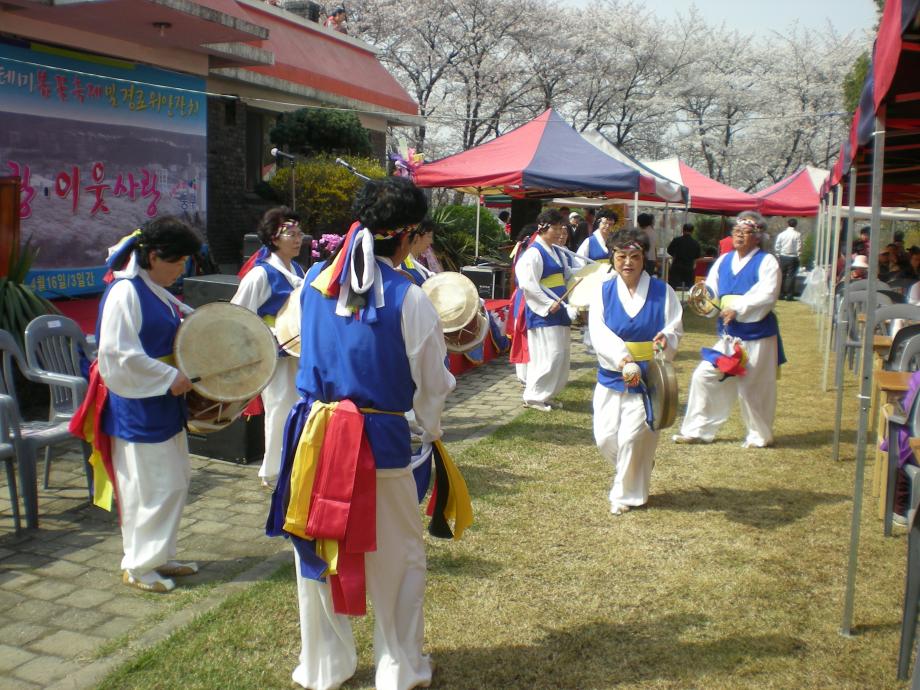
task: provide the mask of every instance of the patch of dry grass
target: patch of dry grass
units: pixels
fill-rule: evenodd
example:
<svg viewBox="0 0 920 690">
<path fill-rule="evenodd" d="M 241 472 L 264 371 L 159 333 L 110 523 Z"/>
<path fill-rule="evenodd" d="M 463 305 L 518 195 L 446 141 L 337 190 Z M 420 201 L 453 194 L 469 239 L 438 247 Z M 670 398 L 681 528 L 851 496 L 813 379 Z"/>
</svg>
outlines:
<svg viewBox="0 0 920 690">
<path fill-rule="evenodd" d="M 867 499 L 864 513 L 854 639 L 840 637 L 854 467 L 855 383 L 849 376 L 845 399 L 843 463 L 829 459 L 834 395 L 820 391 L 821 368 L 813 315 L 799 303 L 782 303 L 778 310 L 790 363 L 782 370 L 775 449 L 741 449 L 743 433 L 736 411 L 712 446 L 676 446 L 665 431 L 659 448 L 649 507 L 614 518 L 606 501 L 612 470 L 598 455 L 591 436 L 591 379 L 573 382 L 565 392 L 566 410 L 548 416 L 531 411 L 456 457 L 474 496 L 475 525 L 459 544 L 430 540 L 426 631 L 428 648 L 438 664 L 435 688 L 773 687 L 777 688 L 894 687 L 906 537 L 882 538 L 874 500 Z M 259 584 L 112 675 L 102 687 L 287 688 L 300 645 L 291 568 Z M 678 360 L 682 401 L 701 346 L 713 343 L 712 323 L 686 316 L 687 334 Z M 359 672 L 347 687 L 362 688 L 374 684 L 370 619 L 355 622 L 360 656 Z"/>
</svg>

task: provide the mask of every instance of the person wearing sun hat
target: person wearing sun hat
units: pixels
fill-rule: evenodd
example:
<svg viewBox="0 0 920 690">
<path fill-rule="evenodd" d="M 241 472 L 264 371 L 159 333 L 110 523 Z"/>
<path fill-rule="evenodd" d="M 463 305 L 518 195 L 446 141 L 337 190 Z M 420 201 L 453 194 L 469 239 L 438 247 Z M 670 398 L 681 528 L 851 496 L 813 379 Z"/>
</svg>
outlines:
<svg viewBox="0 0 920 690">
<path fill-rule="evenodd" d="M 711 357 L 704 357 L 692 375 L 686 412 L 679 434 L 672 438 L 677 443 L 710 443 L 729 415 L 734 402 L 738 400 L 742 419 L 747 431 L 743 446 L 749 448 L 764 448 L 774 444 L 773 425 L 776 407 L 776 384 L 779 366 L 785 361 L 776 317 L 773 310 L 780 293 L 781 271 L 776 257 L 759 249 L 766 221 L 755 210 L 738 214 L 732 233 L 734 251 L 720 256 L 709 271 L 706 281 L 720 307 L 710 313 L 718 318 L 719 341 L 710 349 L 729 357 L 738 355 L 745 363 L 743 375 L 728 376 Z"/>
<path fill-rule="evenodd" d="M 293 682 L 314 690 L 337 688 L 355 673 L 357 657 L 349 616 L 365 615 L 367 594 L 374 606 L 375 688 L 427 687 L 432 677 L 432 662 L 423 652 L 426 561 L 416 481 L 411 466 L 410 426 L 405 414 L 411 410 L 423 442 L 440 449 L 441 413 L 456 381 L 444 365 L 446 350 L 440 319 L 426 293 L 396 268 L 409 254 L 411 238 L 427 211 L 426 197 L 409 179 L 392 177 L 368 181 L 356 197 L 353 209 L 357 219 L 331 258 L 310 268 L 301 295 L 302 342 L 296 385 L 301 397 L 288 416 L 281 469 L 265 530 L 269 536 L 288 536 L 294 544 L 301 639 L 300 660 L 292 675 Z M 471 522 L 471 513 L 458 510 L 454 538 Z M 438 484 L 438 497 L 457 499 L 453 480 L 447 488 Z"/>
</svg>

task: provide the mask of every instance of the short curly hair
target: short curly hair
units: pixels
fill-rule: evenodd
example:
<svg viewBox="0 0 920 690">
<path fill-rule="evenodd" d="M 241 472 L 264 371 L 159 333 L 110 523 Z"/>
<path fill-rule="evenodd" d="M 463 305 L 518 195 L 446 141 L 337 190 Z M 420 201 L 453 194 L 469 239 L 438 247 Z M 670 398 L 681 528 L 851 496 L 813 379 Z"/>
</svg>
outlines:
<svg viewBox="0 0 920 690">
<path fill-rule="evenodd" d="M 202 243 L 195 231 L 185 222 L 174 216 L 164 216 L 146 223 L 141 229 L 141 234 L 135 247 L 135 255 L 138 265 L 145 269 L 151 268 L 150 257 L 150 251 L 154 252 L 159 259 L 170 262 L 174 262 L 182 258 L 194 255 L 200 251 Z"/>
<path fill-rule="evenodd" d="M 633 247 L 637 245 L 642 249 L 643 254 L 649 250 L 649 242 L 648 237 L 644 230 L 631 226 L 619 230 L 608 237 L 606 243 L 611 256 L 617 251 Z"/>
<path fill-rule="evenodd" d="M 418 223 L 424 219 L 428 210 L 428 202 L 424 193 L 407 178 L 393 177 L 380 178 L 367 181 L 355 198 L 352 209 L 355 216 L 363 226 L 375 232 L 389 230 L 395 230 L 410 225 Z"/>
<path fill-rule="evenodd" d="M 268 210 L 262 217 L 258 226 L 257 231 L 258 236 L 263 245 L 273 251 L 277 249 L 275 241 L 278 230 L 282 223 L 290 221 L 301 222 L 301 216 L 287 206 L 279 206 Z"/>
</svg>

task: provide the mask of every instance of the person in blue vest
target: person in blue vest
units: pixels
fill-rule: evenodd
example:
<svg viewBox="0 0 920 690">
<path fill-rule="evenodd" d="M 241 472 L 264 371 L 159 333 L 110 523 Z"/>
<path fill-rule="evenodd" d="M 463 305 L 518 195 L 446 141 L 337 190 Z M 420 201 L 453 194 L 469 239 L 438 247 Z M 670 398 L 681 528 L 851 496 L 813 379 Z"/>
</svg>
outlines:
<svg viewBox="0 0 920 690">
<path fill-rule="evenodd" d="M 418 260 L 432 245 L 435 227 L 434 221 L 426 218 L 419 225 L 412 235 L 409 254 L 401 264 L 400 269 L 408 273 L 416 285 L 420 286 L 435 273 Z"/>
<path fill-rule="evenodd" d="M 300 223 L 300 216 L 286 206 L 269 209 L 262 217 L 257 232 L 263 246 L 257 254 L 251 268 L 242 275 L 240 283 L 231 303 L 242 306 L 260 316 L 274 333 L 275 318 L 294 290 L 301 285 L 306 271 L 294 260 L 299 255 L 304 237 Z M 298 358 L 284 355 L 279 358 L 276 370 L 271 380 L 261 394 L 264 411 L 264 455 L 258 474 L 264 487 L 273 487 L 280 469 L 283 431 L 287 415 L 299 398 L 294 382 Z"/>
<path fill-rule="evenodd" d="M 598 288 L 589 305 L 589 327 L 598 359 L 598 375 L 593 401 L 593 419 L 594 435 L 599 451 L 614 467 L 614 480 L 609 493 L 610 509 L 615 516 L 648 502 L 651 475 L 659 434 L 650 427 L 650 404 L 645 386 L 647 363 L 658 349 L 668 361 L 673 359 L 683 332 L 681 304 L 672 288 L 664 282 L 647 274 L 643 269 L 648 243 L 646 232 L 628 227 L 613 234 L 607 240 L 615 273 Z"/>
<path fill-rule="evenodd" d="M 336 254 L 309 270 L 302 292 L 302 345 L 296 384 L 301 398 L 290 414 L 281 474 L 273 496 L 268 534 L 280 534 L 279 524 L 294 537 L 302 648 L 292 679 L 301 686 L 315 690 L 335 689 L 354 674 L 358 660 L 348 616 L 364 613 L 364 581 L 374 607 L 375 687 L 399 690 L 430 685 L 432 674 L 431 660 L 423 653 L 426 562 L 416 482 L 411 469 L 410 430 L 405 414 L 411 409 L 423 443 L 433 443 L 441 437 L 440 415 L 456 381 L 444 365 L 446 350 L 440 319 L 426 293 L 396 269 L 408 255 L 411 237 L 428 210 L 425 195 L 406 178 L 390 177 L 366 182 L 352 207 L 357 219 Z M 354 571 L 345 571 L 354 551 L 338 549 L 338 574 L 326 576 L 326 562 L 318 561 L 320 541 L 296 538 L 305 531 L 289 528 L 299 509 L 295 495 L 303 481 L 303 456 L 319 443 L 322 449 L 316 484 L 302 493 L 315 504 L 323 488 L 345 485 L 350 501 L 346 541 L 364 536 L 363 559 Z M 370 453 L 369 487 L 361 484 L 361 462 Z M 309 521 L 318 520 L 314 534 L 325 530 L 315 508 L 310 508 Z M 328 416 L 323 437 L 300 429 L 317 430 Z M 346 433 L 333 429 L 339 414 L 344 421 Z M 345 593 L 356 581 L 362 584 L 351 599 Z M 358 466 L 348 464 L 357 452 Z M 369 524 L 369 535 L 358 529 Z"/>
<path fill-rule="evenodd" d="M 778 366 L 784 362 L 777 319 L 773 311 L 780 292 L 781 270 L 776 258 L 759 247 L 766 221 L 755 210 L 739 213 L 732 231 L 732 251 L 720 256 L 709 271 L 705 284 L 712 290 L 719 307 L 710 314 L 718 317 L 719 340 L 710 352 L 727 356 L 740 356 L 746 370 L 743 376 L 728 376 L 709 358 L 700 362 L 691 379 L 687 409 L 679 434 L 672 437 L 676 443 L 710 443 L 729 415 L 734 402 L 738 399 L 742 419 L 747 431 L 743 446 L 747 448 L 764 448 L 774 444 L 773 427 L 775 415 Z"/>
<path fill-rule="evenodd" d="M 523 403 L 525 407 L 545 411 L 563 406 L 555 398 L 564 388 L 568 380 L 570 364 L 570 325 L 576 311 L 560 300 L 566 289 L 566 282 L 569 277 L 567 263 L 555 246 L 565 232 L 563 216 L 558 211 L 550 209 L 542 212 L 537 217 L 537 237 L 521 256 L 514 269 L 519 289 L 524 297 L 529 360 L 527 364 Z"/>
<path fill-rule="evenodd" d="M 608 238 L 614 233 L 619 216 L 614 210 L 602 208 L 595 216 L 593 232 L 582 242 L 577 251 L 577 255 L 596 261 L 608 261 L 610 257 L 607 245 Z M 586 326 L 583 330 L 583 344 L 589 353 L 595 353 L 590 338 L 590 331 Z"/>
<path fill-rule="evenodd" d="M 198 251 L 202 242 L 186 223 L 174 217 L 164 217 L 151 221 L 128 241 L 133 248 L 126 269 L 114 272 L 114 279 L 102 297 L 97 331 L 98 370 L 109 392 L 102 415 L 102 430 L 111 437 L 116 493 L 120 510 L 124 555 L 121 563 L 124 584 L 150 592 L 165 593 L 176 587 L 172 577 L 194 574 L 197 564 L 175 561 L 179 525 L 187 497 L 190 473 L 186 427 L 187 410 L 184 394 L 192 388 L 190 380 L 174 366 L 173 345 L 183 310 L 189 310 L 167 290 L 183 272 L 186 259 Z"/>
</svg>

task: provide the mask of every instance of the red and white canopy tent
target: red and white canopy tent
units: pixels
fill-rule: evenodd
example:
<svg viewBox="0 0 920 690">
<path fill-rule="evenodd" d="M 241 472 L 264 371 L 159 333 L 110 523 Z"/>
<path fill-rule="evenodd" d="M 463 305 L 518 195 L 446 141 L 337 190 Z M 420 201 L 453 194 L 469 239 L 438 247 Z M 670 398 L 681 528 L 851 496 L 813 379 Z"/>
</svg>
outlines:
<svg viewBox="0 0 920 690">
<path fill-rule="evenodd" d="M 819 210 L 820 202 L 820 190 L 829 176 L 829 172 L 812 166 L 806 166 L 788 177 L 754 194 L 760 201 L 760 212 L 765 215 L 804 216 L 816 216 Z"/>
<path fill-rule="evenodd" d="M 715 213 L 728 215 L 746 210 L 756 210 L 759 206 L 759 200 L 754 196 L 731 187 L 706 176 L 675 157 L 654 161 L 643 161 L 642 164 L 661 176 L 672 180 L 689 189 L 689 211 Z"/>
</svg>

